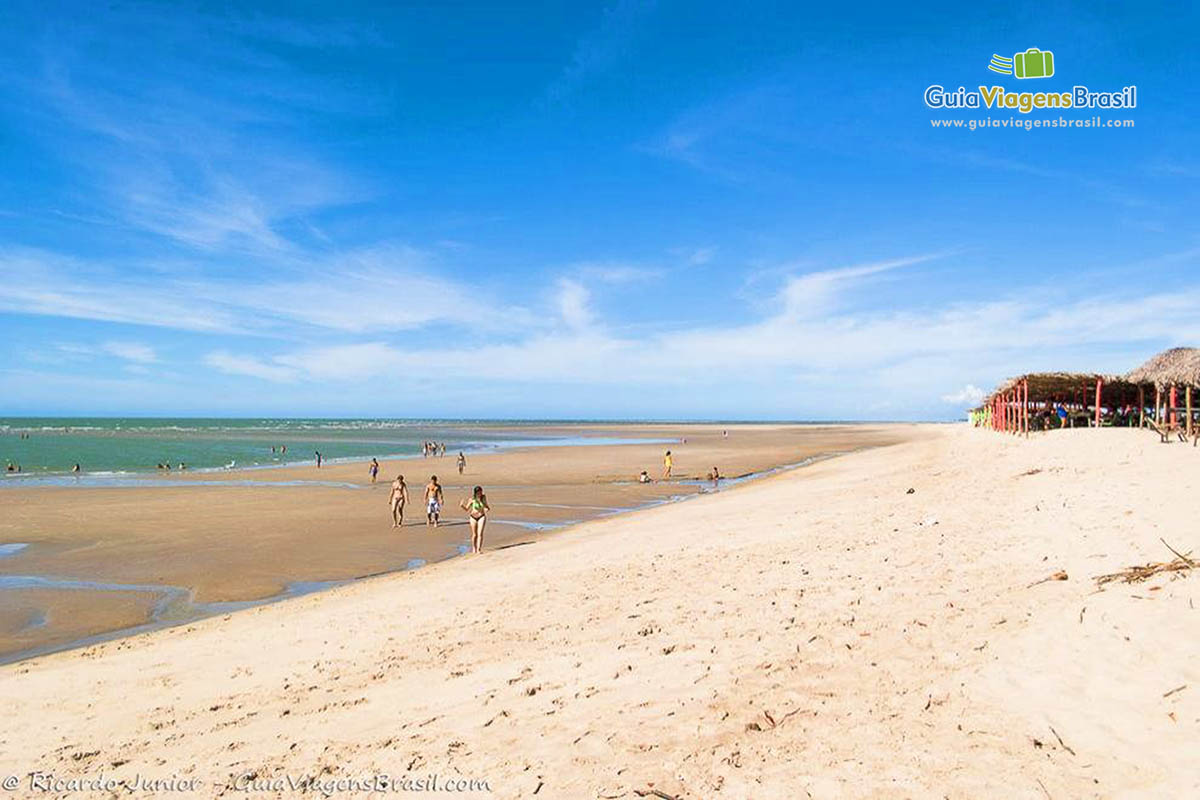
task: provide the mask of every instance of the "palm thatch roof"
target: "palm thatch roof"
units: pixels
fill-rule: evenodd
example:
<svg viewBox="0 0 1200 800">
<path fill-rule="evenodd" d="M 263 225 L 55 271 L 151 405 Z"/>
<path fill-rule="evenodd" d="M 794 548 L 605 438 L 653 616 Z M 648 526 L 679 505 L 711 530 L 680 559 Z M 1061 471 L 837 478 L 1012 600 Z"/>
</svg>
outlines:
<svg viewBox="0 0 1200 800">
<path fill-rule="evenodd" d="M 1073 395 L 1076 391 L 1093 390 L 1098 379 L 1106 389 L 1116 385 L 1126 384 L 1126 380 L 1120 376 L 1092 373 L 1052 372 L 1026 374 L 1010 378 L 1002 383 L 984 400 L 984 407 L 998 396 L 1002 396 L 1016 389 L 1023 381 L 1028 381 L 1029 401 L 1036 402 L 1052 400 L 1064 395 Z"/>
<path fill-rule="evenodd" d="M 1159 387 L 1174 385 L 1185 386 L 1200 386 L 1200 348 L 1171 348 L 1156 355 L 1140 366 L 1133 370 L 1125 376 L 1128 381 L 1141 384 L 1153 384 Z"/>
</svg>

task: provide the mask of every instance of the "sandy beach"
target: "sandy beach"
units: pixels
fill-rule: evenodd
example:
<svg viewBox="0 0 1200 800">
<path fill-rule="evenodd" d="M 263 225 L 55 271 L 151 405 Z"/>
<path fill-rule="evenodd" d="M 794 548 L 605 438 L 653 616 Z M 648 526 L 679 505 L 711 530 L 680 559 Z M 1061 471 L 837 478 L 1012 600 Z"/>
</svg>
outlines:
<svg viewBox="0 0 1200 800">
<path fill-rule="evenodd" d="M 156 632 L 2 667 L 8 722 L 0 736 L 0 775 L 19 776 L 15 796 L 33 796 L 31 772 L 60 779 L 187 780 L 197 796 L 290 796 L 289 779 L 351 797 L 354 781 L 429 777 L 487 782 L 465 797 L 964 797 L 1183 797 L 1200 791 L 1200 773 L 1192 762 L 1200 724 L 1200 675 L 1191 644 L 1200 584 L 1182 573 L 1098 589 L 1095 576 L 1171 556 L 1159 537 L 1185 552 L 1195 545 L 1190 511 L 1200 480 L 1194 449 L 1168 446 L 1137 430 L 1077 430 L 1020 440 L 960 426 L 926 426 L 898 444 L 866 450 L 681 503 L 584 523 L 561 535 Z"/>
<path fill-rule="evenodd" d="M 0 522 L 0 542 L 27 545 L 0 561 L 0 660 L 146 624 L 176 622 L 297 591 L 440 561 L 458 555 L 470 540 L 465 515 L 457 506 L 476 483 L 485 486 L 492 506 L 486 544 L 492 548 L 532 541 L 562 526 L 711 490 L 704 478 L 714 465 L 730 480 L 829 454 L 894 442 L 906 435 L 906 426 L 815 426 L 593 425 L 520 428 L 519 435 L 600 441 L 641 439 L 645 444 L 527 447 L 469 456 L 464 476 L 457 473 L 454 454 L 382 462 L 379 483 L 369 484 L 366 461 L 260 469 L 144 476 L 154 485 L 117 487 L 55 486 L 0 489 L 5 512 Z M 427 528 L 422 503 L 423 486 L 436 473 L 445 488 L 446 510 L 442 526 Z M 405 473 L 411 497 L 402 528 L 393 530 L 388 501 L 391 479 Z M 634 479 L 642 468 L 660 479 L 664 450 L 672 448 L 676 464 L 672 480 L 639 485 Z M 42 582 L 14 587 L 4 583 L 25 579 Z"/>
</svg>

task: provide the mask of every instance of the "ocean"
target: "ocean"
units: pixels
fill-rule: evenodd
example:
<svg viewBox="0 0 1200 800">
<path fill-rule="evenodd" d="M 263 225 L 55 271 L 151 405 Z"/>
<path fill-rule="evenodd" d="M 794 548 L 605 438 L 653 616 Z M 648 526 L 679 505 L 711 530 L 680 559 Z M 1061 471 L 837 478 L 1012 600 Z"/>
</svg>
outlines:
<svg viewBox="0 0 1200 800">
<path fill-rule="evenodd" d="M 174 472 L 183 463 L 189 471 L 258 468 L 313 462 L 316 450 L 329 462 L 420 456 L 423 441 L 445 442 L 447 454 L 534 445 L 620 443 L 627 440 L 604 438 L 553 437 L 536 431 L 537 427 L 556 423 L 528 421 L 489 421 L 377 419 L 295 419 L 79 418 L 0 418 L 0 461 L 15 468 L 3 474 L 8 479 L 69 475 L 77 463 L 85 476 L 157 473 L 159 464 L 170 464 Z"/>
</svg>

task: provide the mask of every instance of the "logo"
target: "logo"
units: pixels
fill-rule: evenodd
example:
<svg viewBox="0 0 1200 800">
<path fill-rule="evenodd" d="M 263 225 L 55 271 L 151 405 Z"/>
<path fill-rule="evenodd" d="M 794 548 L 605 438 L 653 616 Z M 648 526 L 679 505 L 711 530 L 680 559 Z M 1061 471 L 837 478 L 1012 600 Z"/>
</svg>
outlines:
<svg viewBox="0 0 1200 800">
<path fill-rule="evenodd" d="M 984 109 L 1000 111 L 1012 110 L 1024 115 L 1061 112 L 1059 110 L 1132 109 L 1137 107 L 1137 85 L 1129 85 L 1115 91 L 1094 91 L 1084 84 L 1056 87 L 1052 83 L 1033 91 L 1012 91 L 1001 85 L 979 85 L 973 90 L 961 84 L 955 89 L 948 89 L 944 84 L 936 83 L 927 87 L 923 96 L 927 107 L 937 109 Z M 1054 52 L 1033 47 L 1009 57 L 993 53 L 987 66 L 988 70 L 1003 75 L 1009 75 L 1021 80 L 1052 78 L 1056 75 Z"/>
<path fill-rule="evenodd" d="M 988 69 L 999 74 L 1012 75 L 1019 79 L 1045 78 L 1052 77 L 1055 73 L 1053 52 L 1030 48 L 1022 53 L 1017 53 L 1010 58 L 993 53 Z"/>
</svg>

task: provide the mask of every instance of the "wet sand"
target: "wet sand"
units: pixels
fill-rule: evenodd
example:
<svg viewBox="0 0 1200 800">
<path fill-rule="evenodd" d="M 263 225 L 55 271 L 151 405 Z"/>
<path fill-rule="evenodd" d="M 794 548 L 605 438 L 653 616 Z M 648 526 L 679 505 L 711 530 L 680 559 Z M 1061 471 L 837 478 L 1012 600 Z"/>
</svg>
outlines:
<svg viewBox="0 0 1200 800">
<path fill-rule="evenodd" d="M 458 476 L 454 454 L 381 463 L 379 483 L 370 485 L 365 463 L 172 475 L 167 485 L 144 488 L 38 487 L 1 490 L 0 542 L 27 542 L 27 547 L 0 560 L 0 659 L 154 621 L 175 621 L 208 611 L 204 606 L 274 598 L 298 582 L 343 581 L 440 561 L 460 553 L 470 537 L 459 503 L 477 482 L 485 487 L 492 507 L 486 545 L 489 550 L 533 541 L 571 524 L 710 490 L 703 478 L 714 465 L 729 479 L 765 471 L 813 457 L 895 442 L 911 434 L 912 426 L 658 425 L 618 426 L 591 425 L 520 429 L 530 435 L 614 437 L 670 440 L 670 444 L 535 447 L 469 456 L 466 474 Z M 428 475 L 438 474 L 445 488 L 446 510 L 442 526 L 433 530 L 425 525 L 421 497 Z M 393 530 L 388 505 L 391 478 L 405 473 L 411 495 L 404 526 Z M 104 583 L 111 588 L 2 588 L 6 575 Z M 634 479 L 643 468 L 659 479 L 664 449 L 675 453 L 674 479 L 640 486 Z M 161 619 L 163 595 L 143 590 L 155 586 L 186 595 Z M 214 479 L 260 483 L 252 486 L 199 485 Z M 335 482 L 347 487 L 304 485 L 306 481 Z M 121 585 L 143 587 L 140 591 L 118 591 Z"/>
<path fill-rule="evenodd" d="M 1077 429 L 1020 439 L 962 426 L 931 426 L 906 443 L 847 455 L 678 504 L 592 521 L 532 544 L 350 584 L 315 595 L 1 667 L 7 724 L 0 729 L 0 776 L 42 771 L 65 777 L 196 779 L 198 797 L 292 797 L 287 781 L 439 777 L 487 780 L 488 789 L 454 794 L 480 798 L 925 798 L 1021 798 L 1196 797 L 1200 791 L 1194 748 L 1200 734 L 1200 668 L 1194 655 L 1200 581 L 1184 572 L 1162 573 L 1144 582 L 1097 585 L 1096 576 L 1173 557 L 1161 539 L 1183 552 L 1200 549 L 1192 522 L 1200 478 L 1198 451 L 1134 429 Z M 249 775 L 262 787 L 250 795 L 238 788 Z M 375 796 L 342 788 L 335 796 Z"/>
</svg>

